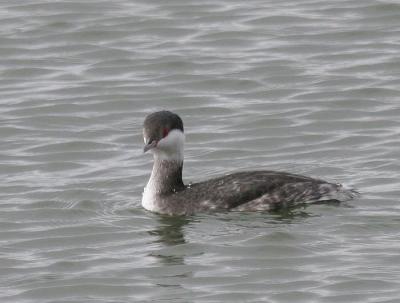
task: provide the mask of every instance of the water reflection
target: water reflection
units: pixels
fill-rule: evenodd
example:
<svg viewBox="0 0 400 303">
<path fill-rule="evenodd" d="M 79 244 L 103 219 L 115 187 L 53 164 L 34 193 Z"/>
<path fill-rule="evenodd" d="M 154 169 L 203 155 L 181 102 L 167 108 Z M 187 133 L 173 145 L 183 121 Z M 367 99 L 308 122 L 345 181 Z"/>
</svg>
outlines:
<svg viewBox="0 0 400 303">
<path fill-rule="evenodd" d="M 159 223 L 156 229 L 149 231 L 150 235 L 157 236 L 157 240 L 155 242 L 164 244 L 165 246 L 170 247 L 186 243 L 184 234 L 183 227 L 191 222 L 191 218 L 180 216 L 159 216 L 158 221 Z M 179 254 L 173 254 L 170 249 L 165 252 L 164 253 L 162 249 L 157 252 L 153 252 L 151 256 L 157 257 L 163 264 L 168 265 L 184 265 L 184 257 Z"/>
<path fill-rule="evenodd" d="M 298 221 L 302 221 L 309 218 L 314 217 L 319 217 L 318 213 L 315 213 L 315 207 L 321 206 L 322 207 L 326 206 L 329 207 L 350 207 L 346 202 L 341 202 L 337 200 L 327 200 L 325 201 L 321 201 L 310 204 L 309 203 L 299 204 L 295 206 L 287 208 L 283 208 L 279 209 L 269 212 L 270 215 L 276 223 L 284 223 L 288 224 L 293 223 L 298 223 Z"/>
<path fill-rule="evenodd" d="M 158 220 L 160 225 L 155 229 L 149 232 L 150 234 L 159 236 L 159 238 L 157 242 L 161 242 L 169 246 L 179 244 L 185 243 L 185 240 L 182 228 L 186 225 L 191 222 L 190 218 L 182 216 L 160 216 Z"/>
<path fill-rule="evenodd" d="M 297 222 L 298 220 L 302 220 L 315 216 L 315 215 L 310 212 L 309 212 L 304 209 L 283 209 L 275 211 L 274 211 L 270 213 L 274 221 L 277 221 L 274 223 L 284 223 L 288 224 Z"/>
<path fill-rule="evenodd" d="M 307 207 L 298 207 L 296 208 L 285 208 L 277 210 L 272 211 L 258 212 L 233 212 L 219 213 L 214 215 L 219 218 L 218 220 L 231 222 L 235 222 L 240 225 L 246 228 L 251 228 L 255 225 L 268 225 L 283 224 L 281 223 L 288 224 L 297 223 L 312 217 L 319 216 L 311 211 L 307 210 Z"/>
</svg>

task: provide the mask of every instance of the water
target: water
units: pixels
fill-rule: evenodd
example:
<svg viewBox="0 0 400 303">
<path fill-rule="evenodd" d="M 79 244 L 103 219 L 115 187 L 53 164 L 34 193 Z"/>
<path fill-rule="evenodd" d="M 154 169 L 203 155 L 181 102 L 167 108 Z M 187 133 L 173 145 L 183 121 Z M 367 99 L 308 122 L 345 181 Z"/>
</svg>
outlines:
<svg viewBox="0 0 400 303">
<path fill-rule="evenodd" d="M 308 302 L 398 302 L 400 298 L 399 134 L 400 4 L 396 1 L 316 0 L 286 1 L 126 1 L 52 1 L 27 0 L 0 2 L 0 208 L 0 302 Z M 144 211 L 140 206 L 141 195 L 151 168 L 151 157 L 142 154 L 141 124 L 145 115 L 160 108 L 174 110 L 184 118 L 187 136 L 185 180 L 194 182 L 231 171 L 260 168 L 290 171 L 355 186 L 363 194 L 361 198 L 340 206 L 320 205 L 278 213 L 227 213 L 178 218 L 163 217 Z"/>
</svg>

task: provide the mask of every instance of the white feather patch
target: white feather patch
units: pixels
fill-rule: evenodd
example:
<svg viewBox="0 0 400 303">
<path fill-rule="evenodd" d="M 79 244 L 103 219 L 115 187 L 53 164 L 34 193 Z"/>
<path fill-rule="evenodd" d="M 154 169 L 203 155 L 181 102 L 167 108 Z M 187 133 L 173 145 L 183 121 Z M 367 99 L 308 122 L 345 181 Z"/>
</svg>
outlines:
<svg viewBox="0 0 400 303">
<path fill-rule="evenodd" d="M 183 132 L 179 130 L 175 129 L 170 131 L 168 135 L 159 141 L 156 147 L 151 150 L 155 158 L 161 160 L 166 160 L 183 161 L 184 155 L 184 148 L 185 136 Z"/>
</svg>

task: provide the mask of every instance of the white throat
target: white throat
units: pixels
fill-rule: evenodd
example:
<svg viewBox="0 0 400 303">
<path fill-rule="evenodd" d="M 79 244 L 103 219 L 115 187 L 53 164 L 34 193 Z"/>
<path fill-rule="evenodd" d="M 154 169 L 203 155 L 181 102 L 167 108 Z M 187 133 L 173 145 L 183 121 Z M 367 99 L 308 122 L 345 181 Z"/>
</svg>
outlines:
<svg viewBox="0 0 400 303">
<path fill-rule="evenodd" d="M 179 130 L 171 130 L 168 135 L 159 141 L 156 147 L 150 150 L 153 154 L 155 163 L 154 162 L 152 173 L 148 182 L 144 190 L 142 200 L 142 204 L 145 209 L 155 212 L 160 212 L 160 206 L 158 202 L 159 197 L 157 195 L 160 184 L 163 180 L 160 180 L 159 169 L 160 161 L 175 162 L 179 162 L 174 164 L 170 163 L 172 165 L 182 165 L 184 157 L 184 146 L 185 136 L 183 132 Z"/>
<path fill-rule="evenodd" d="M 185 135 L 181 130 L 175 129 L 170 131 L 168 135 L 159 141 L 156 147 L 151 150 L 154 156 L 155 160 L 162 160 L 182 162 L 184 158 L 184 149 Z"/>
</svg>

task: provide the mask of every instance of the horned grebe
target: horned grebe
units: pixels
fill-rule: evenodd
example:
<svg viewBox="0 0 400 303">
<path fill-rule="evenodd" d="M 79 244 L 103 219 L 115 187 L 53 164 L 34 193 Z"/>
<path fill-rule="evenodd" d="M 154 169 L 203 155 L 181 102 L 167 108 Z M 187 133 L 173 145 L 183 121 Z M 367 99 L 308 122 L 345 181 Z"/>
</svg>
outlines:
<svg viewBox="0 0 400 303">
<path fill-rule="evenodd" d="M 184 156 L 184 142 L 185 138 L 182 120 L 178 115 L 169 111 L 160 111 L 149 114 L 145 119 L 143 133 L 145 146 L 143 152 L 153 152 L 154 162 L 151 176 L 143 192 L 142 204 L 145 209 L 162 214 L 177 215 L 188 215 L 199 212 L 224 211 L 228 210 L 239 211 L 266 211 L 284 207 L 289 207 L 297 204 L 310 203 L 329 200 L 344 201 L 352 199 L 355 195 L 355 191 L 345 189 L 339 184 L 334 184 L 321 180 L 284 172 L 266 171 L 252 171 L 238 172 L 201 182 L 185 185 L 182 180 L 182 171 Z"/>
</svg>

